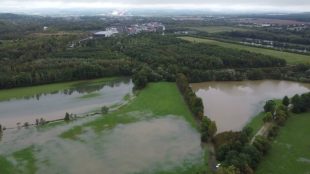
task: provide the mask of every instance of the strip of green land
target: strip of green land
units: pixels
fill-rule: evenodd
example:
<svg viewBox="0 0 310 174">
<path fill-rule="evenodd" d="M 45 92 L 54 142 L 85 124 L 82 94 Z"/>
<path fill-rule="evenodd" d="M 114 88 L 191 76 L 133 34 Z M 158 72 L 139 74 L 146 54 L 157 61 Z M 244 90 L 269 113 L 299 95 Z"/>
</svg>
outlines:
<svg viewBox="0 0 310 174">
<path fill-rule="evenodd" d="M 16 98 L 20 98 L 33 96 L 38 94 L 55 92 L 56 91 L 68 89 L 72 88 L 78 85 L 80 85 L 92 83 L 102 83 L 111 81 L 116 79 L 118 78 L 113 77 L 111 78 L 104 78 L 91 80 L 77 81 L 61 83 L 50 84 L 44 85 L 35 86 L 27 87 L 16 88 L 10 89 L 6 89 L 0 90 L 0 101 L 12 99 Z"/>
<path fill-rule="evenodd" d="M 181 39 L 196 43 L 203 43 L 220 46 L 222 47 L 236 49 L 248 51 L 256 53 L 259 53 L 275 57 L 279 58 L 284 59 L 286 60 L 288 64 L 308 63 L 310 63 L 310 56 L 306 55 L 299 54 L 286 52 L 269 49 L 256 47 L 248 46 L 244 45 L 225 42 L 202 38 L 188 37 L 178 37 Z"/>
</svg>

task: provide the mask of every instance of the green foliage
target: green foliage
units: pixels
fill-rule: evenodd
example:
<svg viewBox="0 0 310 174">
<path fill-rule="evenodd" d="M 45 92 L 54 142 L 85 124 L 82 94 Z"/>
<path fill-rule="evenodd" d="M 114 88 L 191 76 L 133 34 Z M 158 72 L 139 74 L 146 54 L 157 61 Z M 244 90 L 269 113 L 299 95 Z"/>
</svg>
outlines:
<svg viewBox="0 0 310 174">
<path fill-rule="evenodd" d="M 202 118 L 201 125 L 201 140 L 205 142 L 206 142 L 214 136 L 217 130 L 216 124 L 215 122 L 210 120 L 207 116 L 205 116 Z"/>
<path fill-rule="evenodd" d="M 249 52 L 262 54 L 275 57 L 280 59 L 284 59 L 290 64 L 295 64 L 302 63 L 302 64 L 310 62 L 310 57 L 306 55 L 304 55 L 293 53 L 286 52 L 269 49 L 263 48 L 253 47 L 239 44 L 223 42 L 209 39 L 198 38 L 190 37 L 181 37 L 181 39 L 182 39 L 197 43 L 205 43 L 207 44 L 220 46 L 224 48 L 228 48 L 238 50 L 250 51 Z"/>
<path fill-rule="evenodd" d="M 216 174 L 241 174 L 239 170 L 238 168 L 237 170 L 237 168 L 233 166 L 228 166 L 230 167 L 221 167 L 217 170 Z"/>
<path fill-rule="evenodd" d="M 64 119 L 64 121 L 70 121 L 70 114 L 66 112 Z"/>
<path fill-rule="evenodd" d="M 271 112 L 267 112 L 264 117 L 263 120 L 264 123 L 273 121 L 273 116 Z"/>
<path fill-rule="evenodd" d="M 204 109 L 203 103 L 201 98 L 197 97 L 195 93 L 194 93 L 189 85 L 188 80 L 184 74 L 177 74 L 176 81 L 176 83 L 180 91 L 189 107 L 192 112 L 196 117 L 197 119 L 201 120 L 203 119 L 203 115 Z"/>
<path fill-rule="evenodd" d="M 296 113 L 300 113 L 305 112 L 310 109 L 310 92 L 308 93 L 307 93 L 300 95 L 296 94 L 291 100 L 291 102 L 293 106 L 292 112 Z"/>
<path fill-rule="evenodd" d="M 271 112 L 273 114 L 274 113 L 276 108 L 276 104 L 275 101 L 271 100 L 269 100 L 265 103 L 264 107 L 264 111 L 267 112 Z"/>
<path fill-rule="evenodd" d="M 253 69 L 255 70 L 250 70 L 247 75 L 249 80 L 260 80 L 264 78 L 264 74 L 262 70 L 260 69 Z"/>
<path fill-rule="evenodd" d="M 266 155 L 269 150 L 270 150 L 271 146 L 270 142 L 269 141 L 269 140 L 262 136 L 256 136 L 254 143 L 253 141 L 253 146 L 264 155 Z"/>
<path fill-rule="evenodd" d="M 286 106 L 288 106 L 290 103 L 290 101 L 288 97 L 286 96 L 285 96 L 282 101 L 282 104 Z"/>
<path fill-rule="evenodd" d="M 110 109 L 106 106 L 103 106 L 101 109 L 101 113 L 103 114 L 107 114 L 109 110 Z"/>
</svg>

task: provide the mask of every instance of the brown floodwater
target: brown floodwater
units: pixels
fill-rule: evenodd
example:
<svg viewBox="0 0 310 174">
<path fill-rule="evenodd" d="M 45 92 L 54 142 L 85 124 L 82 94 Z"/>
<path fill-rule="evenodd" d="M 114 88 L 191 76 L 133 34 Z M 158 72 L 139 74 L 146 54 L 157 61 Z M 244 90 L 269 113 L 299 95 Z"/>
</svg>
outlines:
<svg viewBox="0 0 310 174">
<path fill-rule="evenodd" d="M 241 130 L 247 122 L 251 121 L 251 118 L 263 110 L 263 106 L 266 100 L 283 98 L 286 95 L 290 97 L 296 94 L 306 93 L 310 91 L 310 84 L 286 81 L 268 80 L 263 80 L 259 81 L 250 81 L 228 82 L 213 82 L 197 83 L 191 84 L 192 88 L 198 96 L 202 98 L 204 106 L 204 114 L 206 115 L 216 122 L 219 133 L 220 132 L 231 130 Z"/>
<path fill-rule="evenodd" d="M 64 90 L 56 90 L 53 92 L 41 94 L 37 94 L 33 96 L 29 96 L 22 98 L 12 99 L 4 101 L 0 101 L 0 124 L 6 127 L 16 127 L 17 122 L 22 124 L 26 122 L 35 123 L 35 120 L 39 118 L 43 118 L 47 120 L 52 120 L 64 118 L 65 113 L 83 114 L 93 110 L 95 110 L 103 106 L 110 106 L 121 103 L 127 94 L 132 94 L 133 82 L 129 79 L 123 78 L 108 82 L 94 82 L 88 81 Z"/>
</svg>

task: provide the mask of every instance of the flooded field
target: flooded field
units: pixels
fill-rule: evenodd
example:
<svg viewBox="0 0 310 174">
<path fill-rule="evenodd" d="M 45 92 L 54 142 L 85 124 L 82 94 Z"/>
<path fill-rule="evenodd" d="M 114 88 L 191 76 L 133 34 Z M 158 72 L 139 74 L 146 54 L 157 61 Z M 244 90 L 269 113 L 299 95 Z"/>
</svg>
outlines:
<svg viewBox="0 0 310 174">
<path fill-rule="evenodd" d="M 304 93 L 310 91 L 310 84 L 299 83 L 295 82 L 282 81 L 266 80 L 260 81 L 253 81 L 231 82 L 216 82 L 196 83 L 191 85 L 196 94 L 203 99 L 205 110 L 205 115 L 209 116 L 213 120 L 215 120 L 218 128 L 218 132 L 230 130 L 240 130 L 251 118 L 262 110 L 265 101 L 269 99 L 277 99 L 282 98 L 286 95 L 291 96 L 298 93 Z"/>
<path fill-rule="evenodd" d="M 47 120 L 51 120 L 64 118 L 65 112 L 77 114 L 81 114 L 105 106 L 109 106 L 121 102 L 126 95 L 132 93 L 133 84 L 130 79 L 116 79 L 106 82 L 94 81 L 90 82 L 86 81 L 72 85 L 70 88 L 62 90 L 57 90 L 45 93 L 38 93 L 34 95 L 21 98 L 13 98 L 8 100 L 0 101 L 0 124 L 6 127 L 15 127 L 18 122 L 22 124 L 26 122 L 34 123 L 36 119 L 43 118 Z"/>
<path fill-rule="evenodd" d="M 88 117 L 58 124 L 16 129 L 11 129 L 5 130 L 0 138 L 0 172 L 8 171 L 4 173 L 54 174 L 56 173 L 77 174 L 93 173 L 110 174 L 160 174 L 164 173 L 175 174 L 185 174 L 205 170 L 205 150 L 201 145 L 200 138 L 200 134 L 195 126 L 195 121 L 185 104 L 174 83 L 158 83 L 154 84 L 149 84 L 147 88 L 143 90 L 125 105 L 117 110 L 105 115 L 98 114 L 92 117 Z M 131 81 L 126 82 L 120 82 L 112 88 L 119 88 L 115 92 L 106 86 L 95 91 L 100 91 L 105 88 L 110 89 L 108 96 L 112 100 L 98 100 L 102 103 L 117 102 L 123 98 L 126 93 L 124 89 L 130 91 Z M 62 95 L 64 98 L 69 97 L 73 100 L 85 100 L 83 96 L 90 93 L 85 93 L 81 94 L 74 90 L 72 97 L 62 93 L 56 93 L 56 95 Z M 87 100 L 96 100 L 96 97 L 87 97 Z M 64 133 L 71 136 L 62 136 Z M 164 102 L 158 102 L 161 98 Z M 101 95 L 106 96 L 104 91 Z M 93 106 L 92 103 L 88 106 Z"/>
<path fill-rule="evenodd" d="M 22 131 L 18 131 L 5 134 L 14 137 L 8 137 L 4 136 L 0 149 L 0 154 L 8 156 L 15 151 L 21 150 L 32 146 L 32 152 L 35 159 L 36 159 L 37 173 L 51 174 L 58 173 L 78 174 L 91 173 L 98 173 L 109 174 L 154 173 L 162 171 L 170 171 L 176 168 L 181 168 L 187 165 L 201 163 L 203 152 L 200 146 L 200 136 L 198 132 L 187 123 L 184 119 L 172 115 L 161 118 L 144 120 L 128 124 L 122 124 L 118 125 L 112 129 L 105 130 L 99 133 L 95 133 L 92 129 L 88 129 L 78 137 L 79 141 L 63 139 L 58 136 L 61 132 L 80 124 L 89 121 L 90 118 L 69 125 L 57 127 L 43 131 L 39 131 L 34 128 Z M 26 171 L 23 166 L 19 165 L 20 171 Z"/>
</svg>

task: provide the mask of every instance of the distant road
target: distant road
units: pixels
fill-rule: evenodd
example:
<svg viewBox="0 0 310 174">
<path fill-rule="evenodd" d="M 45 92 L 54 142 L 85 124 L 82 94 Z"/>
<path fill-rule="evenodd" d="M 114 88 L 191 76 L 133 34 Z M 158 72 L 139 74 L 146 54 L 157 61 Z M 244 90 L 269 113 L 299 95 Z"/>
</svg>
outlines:
<svg viewBox="0 0 310 174">
<path fill-rule="evenodd" d="M 244 50 L 252 52 L 259 53 L 275 57 L 279 58 L 284 59 L 286 60 L 288 64 L 308 63 L 310 63 L 310 56 L 306 55 L 299 54 L 295 53 L 286 52 L 270 49 L 256 47 L 248 46 L 236 43 L 231 43 L 202 38 L 190 37 L 184 36 L 186 37 L 178 37 L 181 39 L 189 41 L 196 43 L 205 43 L 213 45 L 221 46 L 222 47 L 235 49 Z"/>
</svg>

